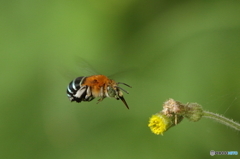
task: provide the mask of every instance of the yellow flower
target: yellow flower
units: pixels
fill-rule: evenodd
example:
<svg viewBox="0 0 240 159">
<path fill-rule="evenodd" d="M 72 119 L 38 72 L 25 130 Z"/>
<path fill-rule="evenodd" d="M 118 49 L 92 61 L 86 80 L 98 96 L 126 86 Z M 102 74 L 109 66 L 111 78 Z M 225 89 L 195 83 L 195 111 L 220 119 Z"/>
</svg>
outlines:
<svg viewBox="0 0 240 159">
<path fill-rule="evenodd" d="M 164 132 L 173 125 L 173 123 L 170 118 L 165 115 L 161 113 L 157 113 L 159 114 L 152 115 L 152 116 L 149 121 L 148 127 L 150 127 L 151 131 L 155 134 L 159 135 L 159 134 L 163 135 L 163 131 Z"/>
</svg>

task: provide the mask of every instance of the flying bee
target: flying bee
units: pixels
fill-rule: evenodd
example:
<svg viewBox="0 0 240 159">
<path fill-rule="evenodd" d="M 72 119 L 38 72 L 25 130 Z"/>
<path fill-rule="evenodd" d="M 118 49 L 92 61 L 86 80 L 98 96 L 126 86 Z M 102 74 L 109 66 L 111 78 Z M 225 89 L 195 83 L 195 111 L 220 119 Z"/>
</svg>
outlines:
<svg viewBox="0 0 240 159">
<path fill-rule="evenodd" d="M 128 94 L 129 94 L 127 91 L 117 85 L 122 84 L 131 88 L 132 87 L 124 83 L 118 82 L 116 82 L 103 75 L 94 75 L 92 76 L 84 76 L 78 77 L 69 83 L 67 90 L 67 95 L 71 102 L 75 101 L 79 103 L 82 101 L 91 101 L 95 98 L 99 97 L 101 98 L 97 101 L 99 102 L 103 100 L 103 99 L 107 97 L 114 98 L 118 100 L 121 99 L 121 100 L 125 105 L 128 109 L 129 109 L 128 105 L 123 96 L 123 95 L 122 91 Z"/>
</svg>

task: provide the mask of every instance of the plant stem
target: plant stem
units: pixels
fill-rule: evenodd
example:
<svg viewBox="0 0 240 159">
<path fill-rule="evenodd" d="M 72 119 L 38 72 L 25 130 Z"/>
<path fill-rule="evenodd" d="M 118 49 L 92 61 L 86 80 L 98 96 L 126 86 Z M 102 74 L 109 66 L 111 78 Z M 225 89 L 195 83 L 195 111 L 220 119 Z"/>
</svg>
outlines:
<svg viewBox="0 0 240 159">
<path fill-rule="evenodd" d="M 216 120 L 217 122 L 218 120 L 218 122 L 230 127 L 239 131 L 240 131 L 240 124 L 236 122 L 221 115 L 206 111 L 203 111 L 203 117 L 204 117 Z"/>
</svg>

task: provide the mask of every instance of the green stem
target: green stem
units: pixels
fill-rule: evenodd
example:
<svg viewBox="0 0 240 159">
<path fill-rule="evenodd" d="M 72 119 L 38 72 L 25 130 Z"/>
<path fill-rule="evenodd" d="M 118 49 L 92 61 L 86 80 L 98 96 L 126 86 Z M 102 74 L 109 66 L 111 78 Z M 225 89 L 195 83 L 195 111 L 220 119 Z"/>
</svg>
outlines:
<svg viewBox="0 0 240 159">
<path fill-rule="evenodd" d="M 236 122 L 221 115 L 206 111 L 203 111 L 203 117 L 204 117 L 216 120 L 217 121 L 220 123 L 221 123 L 237 130 L 240 131 L 240 124 Z"/>
</svg>

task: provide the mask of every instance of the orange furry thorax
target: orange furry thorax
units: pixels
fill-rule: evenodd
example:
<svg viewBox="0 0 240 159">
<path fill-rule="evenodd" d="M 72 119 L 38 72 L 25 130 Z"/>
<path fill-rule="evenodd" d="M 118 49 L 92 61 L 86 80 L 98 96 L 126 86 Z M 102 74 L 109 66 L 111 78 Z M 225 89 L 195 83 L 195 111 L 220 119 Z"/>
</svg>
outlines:
<svg viewBox="0 0 240 159">
<path fill-rule="evenodd" d="M 86 77 L 85 81 L 82 84 L 82 85 L 86 85 L 90 87 L 91 87 L 92 91 L 92 93 L 96 96 L 98 96 L 99 92 L 100 94 L 101 87 L 104 91 L 105 92 L 107 86 L 112 84 L 115 83 L 114 81 L 103 75 L 94 75 L 92 76 Z"/>
</svg>

